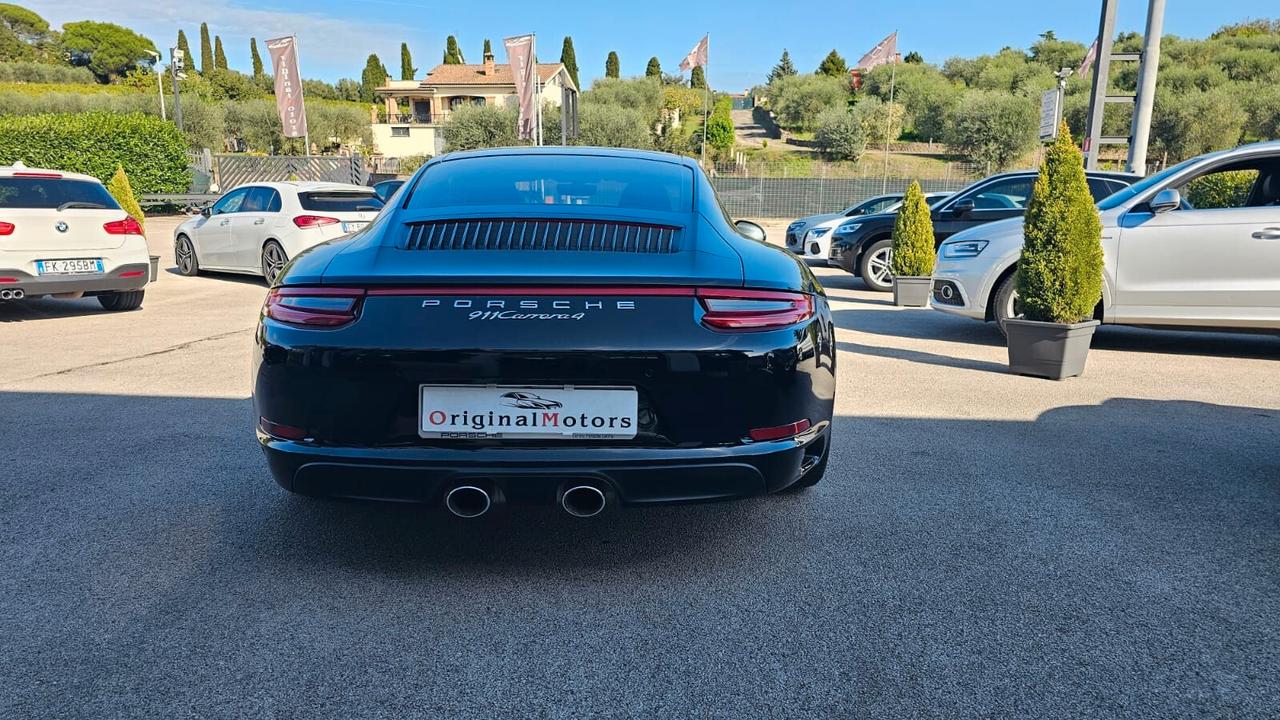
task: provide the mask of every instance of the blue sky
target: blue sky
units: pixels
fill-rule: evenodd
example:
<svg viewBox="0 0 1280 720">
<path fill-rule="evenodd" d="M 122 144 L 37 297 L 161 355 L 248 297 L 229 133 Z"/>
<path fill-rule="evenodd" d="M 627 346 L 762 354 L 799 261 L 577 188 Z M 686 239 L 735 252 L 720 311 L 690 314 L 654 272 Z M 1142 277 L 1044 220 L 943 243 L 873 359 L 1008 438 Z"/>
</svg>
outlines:
<svg viewBox="0 0 1280 720">
<path fill-rule="evenodd" d="M 248 38 L 298 34 L 303 76 L 331 80 L 359 75 L 368 54 L 374 51 L 398 78 L 400 41 L 408 42 L 421 75 L 440 61 L 446 35 L 456 34 L 469 62 L 479 62 L 483 39 L 491 38 L 502 62 L 501 37 L 537 32 L 542 60 L 558 60 L 563 36 L 572 35 L 583 82 L 602 75 L 607 52 L 618 51 L 623 75 L 641 75 L 650 56 L 657 55 L 666 71 L 675 71 L 679 61 L 705 32 L 711 31 L 710 81 L 717 89 L 740 90 L 761 81 L 786 47 L 800 71 L 812 71 L 833 47 L 852 62 L 895 28 L 899 31 L 901 52 L 918 51 L 930 62 L 997 51 L 1004 46 L 1027 47 L 1042 31 L 1053 28 L 1059 37 L 1089 42 L 1097 28 L 1099 3 L 1092 0 L 891 0 L 793 4 L 755 0 L 689 2 L 593 0 L 550 2 L 499 0 L 428 2 L 404 0 L 172 0 L 149 3 L 128 0 L 16 0 L 42 14 L 54 24 L 85 19 L 106 20 L 132 27 L 165 48 L 173 43 L 178 27 L 184 28 L 195 48 L 200 21 L 208 21 L 212 32 L 222 36 L 231 67 L 249 69 Z M 1201 38 L 1223 24 L 1248 18 L 1280 17 L 1280 5 L 1271 0 L 1167 0 L 1166 33 Z M 1143 0 L 1121 0 L 1118 25 L 1121 30 L 1143 30 L 1147 2 Z"/>
</svg>

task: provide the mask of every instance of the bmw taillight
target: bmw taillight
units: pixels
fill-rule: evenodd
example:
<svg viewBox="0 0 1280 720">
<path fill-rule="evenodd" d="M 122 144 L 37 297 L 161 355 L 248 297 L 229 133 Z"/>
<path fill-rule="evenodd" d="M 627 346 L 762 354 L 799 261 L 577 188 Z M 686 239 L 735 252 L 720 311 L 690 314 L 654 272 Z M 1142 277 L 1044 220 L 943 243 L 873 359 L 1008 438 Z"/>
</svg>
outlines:
<svg viewBox="0 0 1280 720">
<path fill-rule="evenodd" d="M 332 217 L 313 215 L 300 215 L 293 218 L 293 222 L 297 227 L 302 229 L 318 227 L 339 223 L 340 219 Z"/>
<path fill-rule="evenodd" d="M 362 289 L 336 288 L 299 288 L 284 287 L 271 290 L 267 297 L 265 311 L 267 317 L 288 324 L 316 327 L 337 327 L 353 322 L 357 316 L 360 302 L 366 292 Z"/>
<path fill-rule="evenodd" d="M 778 329 L 799 323 L 811 317 L 814 311 L 813 299 L 809 294 L 795 292 L 708 288 L 699 288 L 696 293 L 704 310 L 701 323 L 715 330 L 738 331 L 754 331 Z"/>
<path fill-rule="evenodd" d="M 11 223 L 0 221 L 0 236 L 4 236 L 11 235 L 16 227 Z"/>
<path fill-rule="evenodd" d="M 125 219 L 105 223 L 103 227 L 108 234 L 115 235 L 143 235 L 143 230 L 139 222 L 131 216 L 127 216 Z"/>
</svg>

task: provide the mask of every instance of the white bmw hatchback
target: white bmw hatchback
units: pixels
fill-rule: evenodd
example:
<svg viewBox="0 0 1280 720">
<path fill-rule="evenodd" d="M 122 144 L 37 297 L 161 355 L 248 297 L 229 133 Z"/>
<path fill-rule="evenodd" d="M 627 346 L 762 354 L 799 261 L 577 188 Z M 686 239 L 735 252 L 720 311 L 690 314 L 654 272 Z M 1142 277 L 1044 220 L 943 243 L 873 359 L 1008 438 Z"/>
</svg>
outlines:
<svg viewBox="0 0 1280 720">
<path fill-rule="evenodd" d="M 308 248 L 363 228 L 378 214 L 384 204 L 372 188 L 348 184 L 317 182 L 274 182 L 244 185 L 231 190 L 200 214 L 186 221 L 175 230 L 175 256 L 179 271 L 188 276 L 207 270 L 263 275 L 269 284 L 273 282 L 287 262 Z"/>
<path fill-rule="evenodd" d="M 148 247 L 139 222 L 125 213 L 99 180 L 87 175 L 51 170 L 28 168 L 19 163 L 0 167 L 0 303 L 47 296 L 65 299 L 96 297 L 103 308 L 114 311 L 133 310 L 141 306 L 150 270 Z"/>
</svg>

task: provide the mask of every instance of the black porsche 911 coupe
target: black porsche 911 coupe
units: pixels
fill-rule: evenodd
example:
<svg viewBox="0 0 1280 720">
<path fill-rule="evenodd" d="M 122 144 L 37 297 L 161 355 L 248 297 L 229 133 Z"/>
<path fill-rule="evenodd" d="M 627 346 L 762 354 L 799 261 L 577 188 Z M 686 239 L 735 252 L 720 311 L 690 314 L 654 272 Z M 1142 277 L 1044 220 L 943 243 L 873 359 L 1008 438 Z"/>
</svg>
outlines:
<svg viewBox="0 0 1280 720">
<path fill-rule="evenodd" d="M 300 494 L 440 503 L 459 516 L 477 516 L 499 502 L 558 504 L 573 515 L 593 516 L 610 503 L 637 505 L 737 498 L 814 485 L 826 471 L 835 387 L 835 332 L 823 288 L 802 261 L 765 241 L 760 226 L 728 219 L 704 173 L 693 160 L 660 153 L 590 148 L 513 148 L 448 154 L 426 163 L 370 225 L 353 235 L 317 247 L 293 259 L 269 291 L 256 336 L 254 402 L 259 440 L 278 484 Z"/>
</svg>

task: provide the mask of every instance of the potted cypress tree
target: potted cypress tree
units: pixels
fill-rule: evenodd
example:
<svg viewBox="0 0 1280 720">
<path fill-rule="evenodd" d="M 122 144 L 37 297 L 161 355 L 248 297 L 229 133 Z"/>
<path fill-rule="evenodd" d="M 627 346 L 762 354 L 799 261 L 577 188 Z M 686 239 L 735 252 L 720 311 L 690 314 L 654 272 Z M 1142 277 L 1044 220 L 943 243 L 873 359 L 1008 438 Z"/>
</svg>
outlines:
<svg viewBox="0 0 1280 720">
<path fill-rule="evenodd" d="M 1017 290 L 1021 319 L 1010 319 L 1007 325 L 1010 368 L 1014 373 L 1058 379 L 1082 375 L 1094 330 L 1100 323 L 1092 317 L 1102 294 L 1103 257 L 1100 216 L 1088 189 L 1081 155 L 1063 122 L 1056 139 L 1046 153 L 1027 208 L 1024 230 L 1024 246 L 1017 267 Z"/>
<path fill-rule="evenodd" d="M 909 307 L 923 307 L 928 305 L 933 271 L 936 257 L 934 234 L 930 211 L 918 181 L 912 181 L 905 194 L 904 199 L 896 218 L 892 238 L 892 251 L 891 268 L 893 275 L 894 305 Z"/>
</svg>

